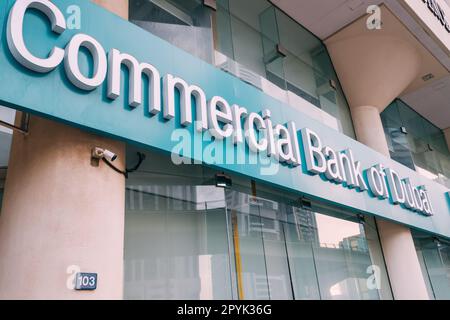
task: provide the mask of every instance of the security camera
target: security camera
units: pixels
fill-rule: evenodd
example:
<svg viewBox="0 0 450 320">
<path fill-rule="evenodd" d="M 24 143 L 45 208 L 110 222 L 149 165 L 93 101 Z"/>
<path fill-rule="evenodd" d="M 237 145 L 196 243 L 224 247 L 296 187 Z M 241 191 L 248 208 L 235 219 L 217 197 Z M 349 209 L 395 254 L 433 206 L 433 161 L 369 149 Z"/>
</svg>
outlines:
<svg viewBox="0 0 450 320">
<path fill-rule="evenodd" d="M 118 156 L 113 152 L 109 150 L 98 147 L 96 147 L 92 149 L 92 157 L 96 159 L 101 159 L 103 158 L 111 162 L 115 161 L 116 160 Z"/>
<path fill-rule="evenodd" d="M 116 160 L 118 156 L 114 153 L 110 151 L 105 149 L 103 155 L 103 157 L 109 161 L 113 162 L 114 161 Z"/>
</svg>

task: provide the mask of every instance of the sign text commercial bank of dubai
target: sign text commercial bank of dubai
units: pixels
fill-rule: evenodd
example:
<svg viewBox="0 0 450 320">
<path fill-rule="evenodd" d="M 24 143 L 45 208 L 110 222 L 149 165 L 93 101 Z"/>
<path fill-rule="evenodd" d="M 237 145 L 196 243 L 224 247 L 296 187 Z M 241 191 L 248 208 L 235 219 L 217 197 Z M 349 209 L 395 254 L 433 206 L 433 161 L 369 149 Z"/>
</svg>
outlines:
<svg viewBox="0 0 450 320">
<path fill-rule="evenodd" d="M 62 34 L 66 29 L 65 17 L 58 7 L 48 0 L 17 0 L 9 13 L 7 25 L 7 42 L 11 53 L 20 64 L 32 71 L 45 74 L 51 72 L 63 62 L 67 77 L 73 85 L 84 91 L 91 91 L 100 86 L 107 80 L 107 98 L 116 100 L 121 94 L 121 69 L 124 64 L 128 68 L 130 76 L 128 106 L 136 107 L 142 104 L 142 76 L 146 75 L 149 80 L 150 99 L 146 107 L 151 115 L 162 113 L 166 121 L 175 118 L 175 90 L 180 92 L 180 121 L 182 126 L 187 127 L 194 123 L 198 132 L 207 131 L 217 140 L 229 138 L 236 144 L 246 143 L 252 152 L 265 154 L 288 166 L 295 167 L 301 165 L 301 151 L 303 151 L 307 171 L 311 174 L 321 174 L 331 182 L 343 185 L 361 192 L 368 191 L 380 199 L 390 199 L 394 205 L 401 205 L 407 209 L 429 216 L 433 215 L 433 208 L 425 187 L 412 185 L 409 178 L 400 176 L 396 171 L 379 164 L 363 171 L 360 162 L 355 159 L 351 149 L 337 151 L 323 144 L 318 134 L 307 128 L 300 129 L 303 149 L 300 145 L 295 122 L 291 121 L 285 125 L 272 123 L 270 110 L 266 109 L 260 113 L 248 112 L 246 108 L 235 104 L 231 105 L 222 97 L 214 96 L 208 100 L 202 88 L 195 85 L 190 85 L 180 78 L 169 74 L 164 75 L 161 88 L 160 74 L 157 68 L 148 63 L 141 63 L 133 56 L 113 48 L 107 54 L 101 44 L 95 39 L 87 34 L 79 33 L 73 36 L 65 48 L 54 47 L 45 59 L 36 57 L 29 51 L 24 40 L 23 31 L 24 18 L 27 10 L 33 8 L 45 14 L 51 23 L 53 33 Z M 87 49 L 94 60 L 94 70 L 91 76 L 84 75 L 80 69 L 78 61 L 81 48 Z M 193 119 L 192 96 L 195 103 L 195 122 Z"/>
</svg>

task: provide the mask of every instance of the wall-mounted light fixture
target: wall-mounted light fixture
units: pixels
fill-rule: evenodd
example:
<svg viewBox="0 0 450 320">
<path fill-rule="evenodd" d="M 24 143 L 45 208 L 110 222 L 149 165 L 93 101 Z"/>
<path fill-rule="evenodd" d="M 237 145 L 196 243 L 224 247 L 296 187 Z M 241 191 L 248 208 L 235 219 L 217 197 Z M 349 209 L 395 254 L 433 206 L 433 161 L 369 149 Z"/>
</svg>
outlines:
<svg viewBox="0 0 450 320">
<path fill-rule="evenodd" d="M 269 64 L 274 61 L 280 58 L 284 58 L 286 57 L 288 53 L 286 49 L 280 44 L 276 44 L 273 50 L 268 53 L 264 56 L 264 62 L 265 64 Z"/>
<path fill-rule="evenodd" d="M 312 209 L 312 205 L 311 201 L 305 198 L 300 198 L 300 202 L 301 208 L 306 210 L 310 210 Z"/>
<path fill-rule="evenodd" d="M 232 178 L 224 174 L 216 174 L 215 177 L 215 181 L 216 187 L 227 188 L 231 188 L 232 184 Z"/>
</svg>

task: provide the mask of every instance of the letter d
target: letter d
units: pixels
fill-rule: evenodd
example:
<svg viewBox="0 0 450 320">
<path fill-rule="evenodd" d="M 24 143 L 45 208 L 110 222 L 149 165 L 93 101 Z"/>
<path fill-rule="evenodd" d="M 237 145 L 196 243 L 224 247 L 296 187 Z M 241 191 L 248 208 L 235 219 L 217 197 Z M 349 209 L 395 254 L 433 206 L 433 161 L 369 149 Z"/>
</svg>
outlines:
<svg viewBox="0 0 450 320">
<path fill-rule="evenodd" d="M 401 180 L 397 172 L 391 169 L 387 168 L 386 167 L 385 171 L 387 175 L 388 184 L 391 195 L 392 200 L 394 204 L 404 204 L 406 200 L 405 193 L 402 184 Z"/>
</svg>

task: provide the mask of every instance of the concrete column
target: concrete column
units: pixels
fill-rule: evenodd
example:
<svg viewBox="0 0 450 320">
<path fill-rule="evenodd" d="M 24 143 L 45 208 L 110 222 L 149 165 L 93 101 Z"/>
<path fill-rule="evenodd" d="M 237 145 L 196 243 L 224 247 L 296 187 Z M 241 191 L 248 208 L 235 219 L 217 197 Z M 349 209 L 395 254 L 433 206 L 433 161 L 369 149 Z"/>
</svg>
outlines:
<svg viewBox="0 0 450 320">
<path fill-rule="evenodd" d="M 129 12 L 129 0 L 92 0 L 93 2 L 118 15 L 127 20 L 128 20 Z"/>
<path fill-rule="evenodd" d="M 32 116 L 30 120 L 29 135 L 14 133 L 5 186 L 5 190 L 0 218 L 0 299 L 121 299 L 123 295 L 123 259 L 125 192 L 125 178 L 101 162 L 99 168 L 91 165 L 91 149 L 96 146 L 106 148 L 118 154 L 115 165 L 123 170 L 125 163 L 125 144 L 102 137 L 62 124 Z M 84 272 L 98 272 L 98 288 L 94 291 L 76 291 L 67 287 L 70 277 L 78 267 Z M 99 1 L 111 7 L 112 3 L 120 3 L 118 14 L 126 17 L 128 13 L 127 1 L 109 1 Z"/>
<path fill-rule="evenodd" d="M 376 219 L 381 241 L 383 252 L 387 266 L 388 273 L 390 278 L 391 286 L 395 299 L 400 300 L 426 300 L 430 299 L 424 279 L 417 254 L 412 237 L 410 229 L 401 225 L 380 219 Z"/>
<path fill-rule="evenodd" d="M 327 46 L 349 102 L 356 135 L 359 141 L 388 157 L 390 156 L 380 116 L 381 112 L 412 83 L 419 74 L 421 58 L 416 49 L 408 42 L 386 31 L 368 31 L 364 24 L 365 20 L 363 19 L 353 26 L 348 27 L 326 41 Z M 416 299 L 429 299 L 427 290 L 411 234 L 410 228 L 380 219 L 376 219 L 381 244 L 394 298 L 399 300 Z"/>
</svg>

